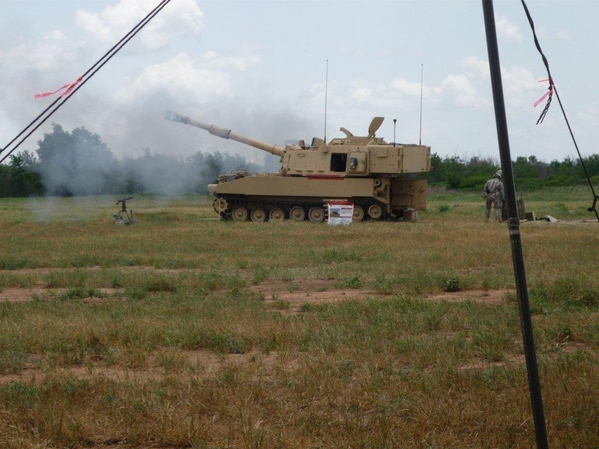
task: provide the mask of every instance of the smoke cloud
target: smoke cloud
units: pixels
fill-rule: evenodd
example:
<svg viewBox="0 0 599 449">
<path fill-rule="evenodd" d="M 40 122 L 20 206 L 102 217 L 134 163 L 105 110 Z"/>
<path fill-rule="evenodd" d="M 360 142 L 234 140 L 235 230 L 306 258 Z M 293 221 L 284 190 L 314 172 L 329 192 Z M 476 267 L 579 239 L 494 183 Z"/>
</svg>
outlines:
<svg viewBox="0 0 599 449">
<path fill-rule="evenodd" d="M 246 171 L 255 172 L 265 169 L 261 165 L 249 163 L 244 157 L 220 153 L 205 153 L 198 151 L 189 156 L 167 155 L 154 153 L 147 147 L 141 157 L 128 157 L 121 159 L 115 157 L 99 135 L 80 127 L 68 133 L 59 124 L 54 124 L 52 133 L 45 134 L 36 151 L 37 159 L 33 167 L 40 175 L 48 196 L 78 196 L 143 192 L 169 196 L 179 195 L 187 193 L 207 193 L 207 184 L 216 182 L 218 175 L 228 171 Z"/>
</svg>

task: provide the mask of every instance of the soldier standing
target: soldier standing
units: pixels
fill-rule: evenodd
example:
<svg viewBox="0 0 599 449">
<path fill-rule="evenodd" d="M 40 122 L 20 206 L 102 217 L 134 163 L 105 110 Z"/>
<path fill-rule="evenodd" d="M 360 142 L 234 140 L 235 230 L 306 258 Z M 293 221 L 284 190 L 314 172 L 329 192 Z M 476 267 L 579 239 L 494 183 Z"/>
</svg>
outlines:
<svg viewBox="0 0 599 449">
<path fill-rule="evenodd" d="M 502 181 L 502 170 L 498 170 L 491 179 L 488 180 L 485 185 L 482 194 L 486 201 L 486 208 L 485 217 L 487 222 L 489 222 L 492 204 L 495 207 L 495 221 L 502 222 L 502 210 L 504 199 L 504 187 Z"/>
</svg>

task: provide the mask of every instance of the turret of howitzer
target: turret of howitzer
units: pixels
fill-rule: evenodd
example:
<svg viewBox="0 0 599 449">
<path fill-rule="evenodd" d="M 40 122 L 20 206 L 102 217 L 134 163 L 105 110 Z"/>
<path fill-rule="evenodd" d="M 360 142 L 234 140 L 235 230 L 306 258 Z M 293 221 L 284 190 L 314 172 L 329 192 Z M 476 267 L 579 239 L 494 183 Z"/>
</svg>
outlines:
<svg viewBox="0 0 599 449">
<path fill-rule="evenodd" d="M 231 139 L 281 157 L 282 167 L 281 171 L 286 174 L 300 176 L 324 174 L 332 174 L 343 177 L 367 177 L 378 174 L 386 176 L 430 171 L 430 147 L 420 145 L 390 144 L 383 139 L 376 137 L 375 133 L 384 121 L 384 117 L 375 117 L 370 124 L 367 136 L 355 136 L 345 128 L 339 128 L 347 136 L 333 139 L 327 144 L 320 138 L 313 138 L 310 146 L 306 146 L 304 141 L 300 140 L 298 145 L 287 145 L 285 148 L 235 133 L 228 129 L 214 124 L 210 125 L 173 112 L 166 112 L 165 119 L 194 126 L 203 129 L 216 136 L 227 139 Z"/>
<path fill-rule="evenodd" d="M 249 218 L 253 221 L 275 220 L 286 219 L 320 221 L 325 217 L 325 204 L 331 201 L 344 200 L 354 203 L 354 219 L 358 221 L 367 218 L 378 220 L 388 217 L 414 217 L 411 211 L 426 209 L 427 180 L 407 179 L 405 175 L 430 171 L 430 147 L 421 145 L 389 143 L 375 134 L 383 122 L 384 117 L 375 117 L 370 124 L 367 136 L 355 136 L 345 128 L 340 128 L 346 137 L 334 138 L 327 143 L 322 139 L 315 137 L 309 146 L 301 139 L 297 145 L 279 146 L 241 135 L 217 125 L 210 125 L 169 111 L 165 116 L 169 120 L 190 125 L 203 129 L 216 136 L 249 145 L 280 157 L 282 166 L 278 173 L 260 173 L 252 176 L 247 172 L 231 172 L 219 176 L 218 184 L 210 184 L 207 189 L 215 195 L 214 209 L 222 218 L 242 221 Z"/>
</svg>

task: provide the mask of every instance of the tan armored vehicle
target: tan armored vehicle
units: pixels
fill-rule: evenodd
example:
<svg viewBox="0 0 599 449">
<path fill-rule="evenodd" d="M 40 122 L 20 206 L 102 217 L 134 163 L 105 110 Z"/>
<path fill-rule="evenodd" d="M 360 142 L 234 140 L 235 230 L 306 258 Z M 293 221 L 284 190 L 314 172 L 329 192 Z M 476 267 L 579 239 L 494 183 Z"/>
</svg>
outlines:
<svg viewBox="0 0 599 449">
<path fill-rule="evenodd" d="M 314 138 L 308 147 L 302 139 L 297 145 L 278 146 L 240 135 L 220 126 L 206 124 L 169 111 L 165 116 L 168 120 L 195 126 L 221 138 L 232 139 L 281 157 L 281 170 L 277 173 L 262 173 L 251 175 L 247 172 L 231 172 L 219 176 L 217 184 L 209 184 L 208 189 L 215 197 L 213 208 L 223 219 L 241 221 L 249 220 L 258 222 L 290 219 L 298 221 L 309 220 L 315 222 L 323 221 L 326 217 L 327 203 L 341 200 L 353 202 L 354 220 L 400 218 L 413 220 L 418 215 L 411 212 L 426 209 L 427 180 L 407 180 L 405 175 L 430 171 L 430 147 L 420 145 L 390 144 L 375 135 L 385 118 L 375 117 L 371 123 L 366 137 L 355 136 L 345 128 L 340 128 L 345 137 L 331 139 L 328 144 L 319 138 Z"/>
</svg>

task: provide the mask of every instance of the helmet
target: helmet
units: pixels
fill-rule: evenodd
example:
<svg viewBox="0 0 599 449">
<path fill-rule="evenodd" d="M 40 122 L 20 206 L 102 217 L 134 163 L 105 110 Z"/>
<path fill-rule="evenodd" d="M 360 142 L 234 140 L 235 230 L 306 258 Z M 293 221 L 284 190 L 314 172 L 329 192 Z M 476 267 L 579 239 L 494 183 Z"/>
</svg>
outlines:
<svg viewBox="0 0 599 449">
<path fill-rule="evenodd" d="M 502 177 L 502 171 L 501 169 L 499 170 L 495 173 L 493 177 L 496 178 L 501 179 Z"/>
</svg>

